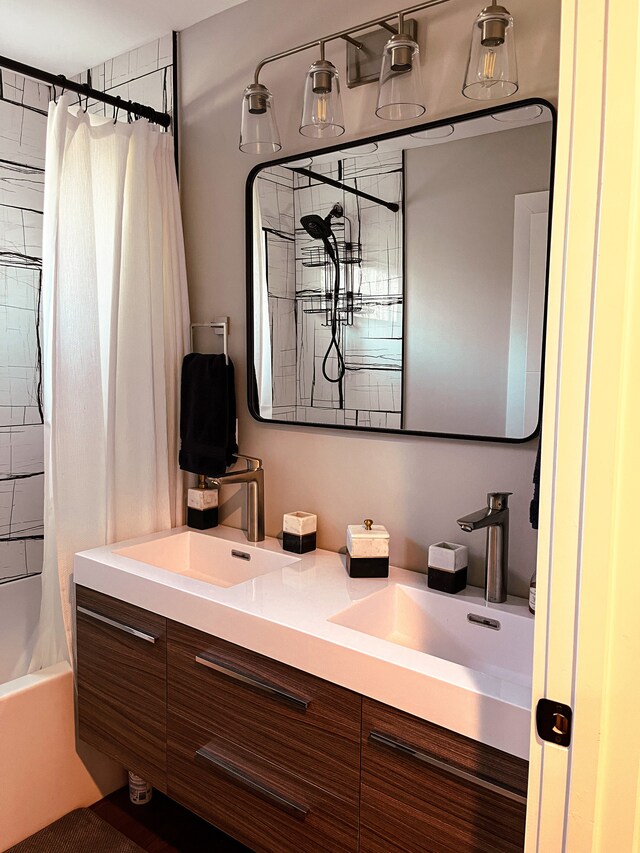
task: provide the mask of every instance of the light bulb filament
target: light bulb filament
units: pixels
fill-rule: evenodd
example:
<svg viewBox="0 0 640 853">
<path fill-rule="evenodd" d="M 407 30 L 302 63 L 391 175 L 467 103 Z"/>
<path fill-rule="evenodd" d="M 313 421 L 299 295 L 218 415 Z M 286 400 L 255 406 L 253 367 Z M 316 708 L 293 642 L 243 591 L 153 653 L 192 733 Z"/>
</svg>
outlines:
<svg viewBox="0 0 640 853">
<path fill-rule="evenodd" d="M 490 81 L 494 80 L 496 61 L 496 52 L 492 50 L 487 50 L 484 54 L 482 66 L 481 79 L 485 81 Z"/>
<path fill-rule="evenodd" d="M 326 94 L 321 94 L 316 96 L 315 108 L 313 114 L 314 123 L 322 125 L 327 123 L 328 105 L 328 98 Z"/>
</svg>

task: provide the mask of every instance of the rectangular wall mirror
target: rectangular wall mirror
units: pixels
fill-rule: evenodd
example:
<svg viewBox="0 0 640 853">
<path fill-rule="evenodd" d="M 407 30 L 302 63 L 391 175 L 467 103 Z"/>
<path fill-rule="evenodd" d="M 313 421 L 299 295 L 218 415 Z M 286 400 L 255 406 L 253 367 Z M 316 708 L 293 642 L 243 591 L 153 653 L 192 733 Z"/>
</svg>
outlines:
<svg viewBox="0 0 640 853">
<path fill-rule="evenodd" d="M 309 154 L 264 164 L 253 170 L 247 182 L 248 350 L 250 412 L 260 420 L 304 425 L 395 432 L 520 443 L 536 435 L 540 418 L 550 205 L 556 116 L 550 104 L 538 100 L 521 102 Z"/>
</svg>

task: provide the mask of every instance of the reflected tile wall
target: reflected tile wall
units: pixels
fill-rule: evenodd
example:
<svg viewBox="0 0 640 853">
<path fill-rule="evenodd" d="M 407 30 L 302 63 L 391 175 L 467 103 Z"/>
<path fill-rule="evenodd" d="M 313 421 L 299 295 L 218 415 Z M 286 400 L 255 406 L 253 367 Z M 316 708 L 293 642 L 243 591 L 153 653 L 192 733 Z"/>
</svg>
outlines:
<svg viewBox="0 0 640 853">
<path fill-rule="evenodd" d="M 311 170 L 379 198 L 401 204 L 399 212 L 278 165 L 260 173 L 257 182 L 267 262 L 267 283 L 272 341 L 273 411 L 274 419 L 340 425 L 398 428 L 402 427 L 403 241 L 403 212 L 404 172 L 401 152 L 347 157 L 339 161 L 306 165 Z M 313 213 L 325 217 L 336 201 L 344 207 L 344 218 L 331 220 L 339 244 L 347 242 L 360 247 L 358 263 L 341 265 L 341 293 L 347 284 L 358 300 L 351 326 L 340 323 L 338 333 L 346 369 L 342 383 L 330 382 L 323 376 L 322 364 L 331 340 L 326 313 L 326 293 L 333 288 L 333 269 L 320 241 L 312 239 L 300 225 L 300 217 Z M 328 375 L 337 376 L 337 362 L 334 349 L 327 360 Z"/>
</svg>

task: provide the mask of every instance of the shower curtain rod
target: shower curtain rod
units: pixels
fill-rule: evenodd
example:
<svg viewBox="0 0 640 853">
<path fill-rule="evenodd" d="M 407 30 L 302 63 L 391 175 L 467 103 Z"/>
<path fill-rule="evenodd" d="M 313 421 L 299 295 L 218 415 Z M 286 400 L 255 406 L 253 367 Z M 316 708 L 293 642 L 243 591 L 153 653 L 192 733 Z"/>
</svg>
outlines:
<svg viewBox="0 0 640 853">
<path fill-rule="evenodd" d="M 400 208 L 399 204 L 392 202 L 388 202 L 370 194 L 330 178 L 324 175 L 305 168 L 297 167 L 287 167 L 286 163 L 282 165 L 291 171 L 318 181 L 371 201 L 387 208 L 393 212 L 398 212 Z"/>
<path fill-rule="evenodd" d="M 165 128 L 169 127 L 171 123 L 171 116 L 167 113 L 159 112 L 148 106 L 116 97 L 92 88 L 88 83 L 79 83 L 69 80 L 63 75 L 56 75 L 9 58 L 0 56 L 0 67 L 62 89 L 72 91 L 88 98 L 105 103 L 141 118 L 146 119 Z"/>
</svg>

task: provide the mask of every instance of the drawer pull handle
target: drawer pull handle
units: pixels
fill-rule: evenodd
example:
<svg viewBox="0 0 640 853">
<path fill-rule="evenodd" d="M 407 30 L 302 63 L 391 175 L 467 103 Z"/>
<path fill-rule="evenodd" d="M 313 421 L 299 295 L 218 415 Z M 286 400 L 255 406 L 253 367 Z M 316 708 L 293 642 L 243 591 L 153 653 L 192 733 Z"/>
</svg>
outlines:
<svg viewBox="0 0 640 853">
<path fill-rule="evenodd" d="M 385 734 L 372 730 L 369 735 L 369 740 L 377 744 L 399 752 L 434 767 L 447 774 L 466 781 L 521 804 L 526 804 L 526 797 L 508 787 L 491 782 L 481 777 L 466 771 L 435 758 L 430 755 Z"/>
<path fill-rule="evenodd" d="M 196 663 L 257 689 L 277 700 L 290 704 L 306 713 L 310 702 L 287 691 L 280 687 L 263 680 L 252 674 L 243 671 L 226 662 L 221 661 L 205 653 L 201 653 L 195 657 Z"/>
<path fill-rule="evenodd" d="M 158 637 L 139 630 L 127 625 L 111 619 L 82 606 L 77 606 L 77 612 L 108 625 L 112 627 L 141 639 L 152 644 L 156 642 Z"/>
<path fill-rule="evenodd" d="M 291 800 L 248 775 L 225 759 L 218 755 L 207 745 L 198 749 L 195 754 L 195 760 L 209 767 L 213 767 L 233 782 L 299 820 L 304 821 L 310 809 Z"/>
</svg>

